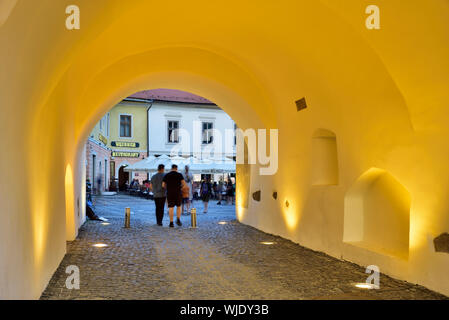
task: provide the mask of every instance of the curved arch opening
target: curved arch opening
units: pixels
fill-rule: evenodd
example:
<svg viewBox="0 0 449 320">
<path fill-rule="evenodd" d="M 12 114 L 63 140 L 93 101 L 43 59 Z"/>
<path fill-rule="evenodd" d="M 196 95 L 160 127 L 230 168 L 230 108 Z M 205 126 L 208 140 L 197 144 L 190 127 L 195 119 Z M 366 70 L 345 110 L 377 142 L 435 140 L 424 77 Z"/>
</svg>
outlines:
<svg viewBox="0 0 449 320">
<path fill-rule="evenodd" d="M 77 145 L 76 150 L 70 150 L 75 163 L 81 159 L 85 141 L 95 124 L 109 110 L 129 95 L 144 90 L 159 88 L 169 88 L 180 90 L 207 97 L 218 105 L 235 120 L 240 128 L 267 128 L 266 119 L 260 119 L 259 108 L 268 109 L 272 106 L 264 95 L 260 86 L 251 76 L 230 61 L 213 53 L 203 50 L 189 47 L 173 48 L 169 47 L 150 51 L 123 59 L 103 70 L 92 79 L 78 100 L 70 101 L 73 111 L 78 122 L 74 132 Z M 242 185 L 249 186 L 250 181 L 249 176 L 241 181 L 237 180 L 237 189 L 241 191 L 235 193 L 236 203 L 245 203 L 247 193 L 243 191 Z M 246 206 L 238 206 L 238 220 L 244 219 L 246 212 Z M 226 75 L 221 75 L 213 70 L 226 70 Z M 180 65 L 172 65 L 173 61 L 179 61 Z M 85 198 L 85 194 L 81 192 L 78 197 Z M 81 219 L 75 228 L 79 227 L 84 219 Z M 241 165 L 238 165 L 238 173 L 242 172 Z M 267 117 L 273 122 L 276 117 Z M 149 64 L 148 61 L 154 61 L 156 64 Z M 77 181 L 82 187 L 84 182 Z M 116 173 L 120 169 L 116 165 Z M 80 169 L 77 176 L 84 170 Z M 246 167 L 242 170 L 251 170 Z"/>
<path fill-rule="evenodd" d="M 220 166 L 220 160 L 234 162 L 237 146 L 235 135 L 236 123 L 217 105 L 206 99 L 184 91 L 168 89 L 154 89 L 139 92 L 126 98 L 114 106 L 92 127 L 87 139 L 83 144 L 77 158 L 85 151 L 86 163 L 84 169 L 86 180 L 90 182 L 94 195 L 112 195 L 116 192 L 128 195 L 137 195 L 148 200 L 154 200 L 154 195 L 150 187 L 150 179 L 156 172 L 158 158 L 162 156 L 173 156 L 173 152 L 186 160 L 190 157 L 206 160 L 203 156 L 209 156 L 217 161 L 219 168 L 205 168 L 204 174 L 199 168 L 194 171 L 189 200 L 203 200 L 200 193 L 202 181 L 210 179 L 213 187 L 210 202 L 217 201 L 232 205 L 236 202 L 243 208 L 247 208 L 247 196 L 250 180 L 250 167 L 241 164 L 232 172 L 224 166 Z M 151 158 L 156 158 L 155 165 L 144 170 L 132 170 L 132 166 L 141 163 Z M 200 154 L 196 153 L 194 140 L 199 138 Z M 184 163 L 177 169 L 185 175 Z M 73 219 L 67 219 L 67 225 L 73 225 Z M 240 174 L 242 178 L 241 183 L 236 183 Z M 127 200 L 133 205 L 132 197 Z M 242 218 L 239 210 L 237 218 Z M 196 132 L 196 124 L 200 131 Z M 166 167 L 166 173 L 171 169 Z M 84 181 L 79 185 L 85 185 Z M 81 197 L 87 196 L 81 193 Z"/>
</svg>

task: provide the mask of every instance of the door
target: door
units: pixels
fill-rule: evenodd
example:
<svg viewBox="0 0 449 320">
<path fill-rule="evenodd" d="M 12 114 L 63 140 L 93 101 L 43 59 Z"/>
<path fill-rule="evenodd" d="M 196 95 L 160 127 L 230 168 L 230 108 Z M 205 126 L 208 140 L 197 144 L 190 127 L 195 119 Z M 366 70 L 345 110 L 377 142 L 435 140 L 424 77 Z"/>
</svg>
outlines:
<svg viewBox="0 0 449 320">
<path fill-rule="evenodd" d="M 129 173 L 124 171 L 125 166 L 121 166 L 119 170 L 119 191 L 126 191 L 126 185 L 129 180 Z"/>
</svg>

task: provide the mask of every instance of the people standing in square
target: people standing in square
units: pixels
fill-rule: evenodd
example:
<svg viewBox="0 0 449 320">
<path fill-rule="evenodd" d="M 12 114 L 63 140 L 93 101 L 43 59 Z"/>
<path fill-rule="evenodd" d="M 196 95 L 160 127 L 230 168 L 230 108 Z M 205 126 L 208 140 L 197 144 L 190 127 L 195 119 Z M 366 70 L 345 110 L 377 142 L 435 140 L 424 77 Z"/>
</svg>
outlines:
<svg viewBox="0 0 449 320">
<path fill-rule="evenodd" d="M 182 212 L 188 214 L 190 207 L 191 201 L 193 201 L 193 184 L 192 186 L 193 180 L 193 175 L 190 173 L 188 164 L 187 166 L 186 164 L 185 169 L 183 175 L 186 185 L 182 190 L 183 194 L 183 203 Z M 185 206 L 187 208 L 184 208 L 184 204 Z"/>
<path fill-rule="evenodd" d="M 156 220 L 158 225 L 162 227 L 163 218 L 164 214 L 164 210 L 166 199 L 166 191 L 163 185 L 163 179 L 165 175 L 164 170 L 165 172 L 165 167 L 162 163 L 158 167 L 158 172 L 152 176 L 150 185 L 150 189 L 152 190 L 155 204 L 156 208 Z"/>
<path fill-rule="evenodd" d="M 170 227 L 174 227 L 173 221 L 174 217 L 174 207 L 176 207 L 177 220 L 176 222 L 178 226 L 182 226 L 181 219 L 180 221 L 181 215 L 182 197 L 181 188 L 185 185 L 185 181 L 183 175 L 177 171 L 178 168 L 176 164 L 173 164 L 171 171 L 164 176 L 162 185 L 166 190 L 168 207 L 169 209 Z"/>
</svg>

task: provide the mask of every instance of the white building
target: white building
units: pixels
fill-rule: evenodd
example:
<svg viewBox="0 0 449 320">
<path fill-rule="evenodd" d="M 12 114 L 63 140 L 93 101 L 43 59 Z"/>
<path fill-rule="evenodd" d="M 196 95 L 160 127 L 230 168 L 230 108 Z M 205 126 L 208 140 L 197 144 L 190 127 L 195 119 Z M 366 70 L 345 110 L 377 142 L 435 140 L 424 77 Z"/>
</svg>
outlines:
<svg viewBox="0 0 449 320">
<path fill-rule="evenodd" d="M 199 158 L 209 157 L 222 158 L 234 158 L 236 154 L 236 145 L 235 134 L 236 124 L 223 110 L 213 103 L 201 97 L 185 92 L 166 89 L 156 89 L 137 93 L 125 99 L 131 101 L 140 101 L 148 105 L 148 114 L 147 118 L 148 124 L 148 147 L 147 156 L 154 155 L 170 154 L 175 151 L 178 155 L 185 156 L 193 155 Z"/>
<path fill-rule="evenodd" d="M 224 111 L 211 101 L 187 92 L 167 89 L 157 89 L 139 92 L 125 99 L 124 102 L 135 102 L 144 104 L 147 108 L 147 128 L 135 128 L 139 130 L 147 130 L 147 156 L 171 155 L 176 154 L 184 157 L 193 156 L 200 158 L 235 159 L 236 153 L 235 123 Z M 212 178 L 217 181 L 220 177 L 216 175 Z M 199 179 L 199 175 L 194 178 Z"/>
<path fill-rule="evenodd" d="M 154 155 L 169 154 L 175 151 L 178 155 L 185 156 L 189 156 L 193 155 L 199 158 L 207 157 L 209 153 L 213 156 L 220 158 L 227 157 L 232 159 L 235 155 L 235 138 L 234 121 L 222 110 L 215 105 L 199 104 L 190 104 L 174 102 L 160 101 L 155 101 L 148 110 L 149 144 L 149 155 Z"/>
</svg>

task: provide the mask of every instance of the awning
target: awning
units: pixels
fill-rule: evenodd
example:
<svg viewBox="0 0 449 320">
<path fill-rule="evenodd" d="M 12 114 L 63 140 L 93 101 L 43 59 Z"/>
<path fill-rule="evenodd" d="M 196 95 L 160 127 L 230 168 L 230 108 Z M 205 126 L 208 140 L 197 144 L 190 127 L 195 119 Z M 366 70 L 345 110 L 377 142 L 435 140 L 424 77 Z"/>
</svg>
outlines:
<svg viewBox="0 0 449 320">
<path fill-rule="evenodd" d="M 142 172 L 156 172 L 159 164 L 164 164 L 166 170 L 169 170 L 173 164 L 178 165 L 178 170 L 183 171 L 185 165 L 189 165 L 189 171 L 194 174 L 213 174 L 236 173 L 236 165 L 235 161 L 225 158 L 199 159 L 195 157 L 184 158 L 178 156 L 174 157 L 170 157 L 166 155 L 162 155 L 158 157 L 152 156 L 127 167 L 123 170 L 127 172 L 132 172 L 137 171 Z"/>
</svg>

